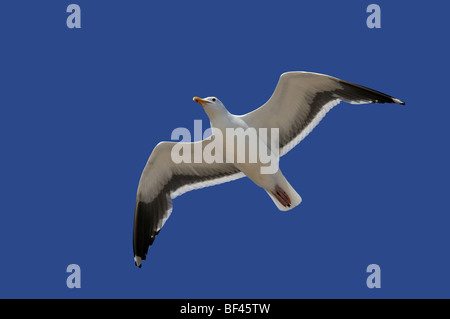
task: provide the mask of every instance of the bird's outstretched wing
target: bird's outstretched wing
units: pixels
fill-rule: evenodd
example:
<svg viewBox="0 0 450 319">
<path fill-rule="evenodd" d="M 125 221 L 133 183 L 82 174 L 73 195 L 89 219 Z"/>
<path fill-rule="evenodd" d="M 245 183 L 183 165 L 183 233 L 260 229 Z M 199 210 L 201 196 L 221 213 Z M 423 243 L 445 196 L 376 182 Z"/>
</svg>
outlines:
<svg viewBox="0 0 450 319">
<path fill-rule="evenodd" d="M 141 260 L 145 260 L 148 249 L 172 212 L 172 199 L 189 191 L 234 180 L 246 176 L 231 163 L 191 163 L 174 163 L 171 154 L 175 142 L 161 142 L 154 148 L 142 173 L 138 188 L 135 212 L 133 234 L 133 245 L 136 266 L 141 266 Z M 191 151 L 191 158 L 194 162 L 194 150 L 201 151 L 213 140 L 206 139 L 202 141 L 191 143 L 184 143 Z"/>
<path fill-rule="evenodd" d="M 383 93 L 329 76 L 315 73 L 303 72 L 288 72 L 282 74 L 273 95 L 264 105 L 253 111 L 240 117 L 250 126 L 256 128 L 279 128 L 279 153 L 281 157 L 294 147 L 310 133 L 330 109 L 342 101 L 354 104 L 375 103 L 395 103 L 404 105 L 406 103 Z"/>
</svg>

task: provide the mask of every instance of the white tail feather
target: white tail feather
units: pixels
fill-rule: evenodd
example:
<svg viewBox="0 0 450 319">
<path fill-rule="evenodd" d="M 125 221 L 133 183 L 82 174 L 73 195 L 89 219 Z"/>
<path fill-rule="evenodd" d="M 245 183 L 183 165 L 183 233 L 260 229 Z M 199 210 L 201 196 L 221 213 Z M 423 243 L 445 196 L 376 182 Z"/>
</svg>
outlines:
<svg viewBox="0 0 450 319">
<path fill-rule="evenodd" d="M 266 191 L 269 195 L 277 207 L 280 211 L 288 211 L 294 208 L 299 205 L 302 201 L 301 197 L 284 177 L 283 180 L 279 182 L 278 186 L 286 192 L 288 196 L 291 200 L 291 205 L 287 207 L 283 206 L 278 200 L 271 192 L 272 191 L 266 190 Z"/>
</svg>

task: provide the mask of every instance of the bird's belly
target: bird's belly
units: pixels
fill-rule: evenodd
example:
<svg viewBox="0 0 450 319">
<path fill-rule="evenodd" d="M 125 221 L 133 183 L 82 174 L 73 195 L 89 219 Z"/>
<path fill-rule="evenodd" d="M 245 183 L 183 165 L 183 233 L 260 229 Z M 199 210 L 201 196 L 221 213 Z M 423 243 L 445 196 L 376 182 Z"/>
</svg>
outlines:
<svg viewBox="0 0 450 319">
<path fill-rule="evenodd" d="M 264 166 L 260 164 L 250 164 L 236 163 L 235 166 L 239 168 L 243 173 L 257 185 L 263 188 L 269 188 L 273 183 L 273 176 L 276 174 L 262 174 L 260 169 Z"/>
<path fill-rule="evenodd" d="M 260 136 L 256 130 L 243 125 L 231 127 L 228 123 L 226 128 L 218 126 L 212 129 L 217 138 L 221 139 L 223 147 L 223 156 L 227 163 L 232 163 L 238 168 L 257 185 L 264 188 L 268 186 L 272 185 L 273 175 L 278 172 L 278 159 L 267 145 L 264 137 Z M 216 129 L 218 128 L 220 132 Z"/>
<path fill-rule="evenodd" d="M 226 160 L 233 163 L 238 168 L 257 185 L 264 188 L 272 185 L 273 175 L 278 172 L 278 158 L 276 158 L 268 151 L 264 141 L 259 140 L 252 143 L 246 143 L 245 145 L 236 143 L 225 143 L 226 155 Z"/>
</svg>

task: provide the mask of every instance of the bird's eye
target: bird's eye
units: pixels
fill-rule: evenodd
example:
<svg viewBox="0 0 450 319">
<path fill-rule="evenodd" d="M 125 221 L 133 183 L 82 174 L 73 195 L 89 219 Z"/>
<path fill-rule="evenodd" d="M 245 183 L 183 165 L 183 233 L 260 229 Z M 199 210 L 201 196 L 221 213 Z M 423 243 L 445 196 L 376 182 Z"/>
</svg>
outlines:
<svg viewBox="0 0 450 319">
<path fill-rule="evenodd" d="M 212 101 L 215 102 L 216 100 L 216 98 L 212 98 Z"/>
</svg>

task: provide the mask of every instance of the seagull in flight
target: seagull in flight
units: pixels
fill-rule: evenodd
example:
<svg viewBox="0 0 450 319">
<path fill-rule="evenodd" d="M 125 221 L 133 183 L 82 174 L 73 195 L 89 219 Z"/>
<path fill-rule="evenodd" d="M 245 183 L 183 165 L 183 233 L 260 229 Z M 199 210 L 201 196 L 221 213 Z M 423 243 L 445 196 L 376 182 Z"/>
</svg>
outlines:
<svg viewBox="0 0 450 319">
<path fill-rule="evenodd" d="M 198 98 L 194 96 L 194 101 L 202 105 L 210 120 L 213 135 L 204 140 L 185 144 L 194 156 L 194 149 L 204 151 L 215 138 L 215 132 L 229 128 L 278 129 L 278 155 L 283 156 L 304 139 L 317 125 L 326 114 L 341 101 L 354 104 L 379 103 L 393 103 L 405 105 L 401 100 L 375 90 L 322 74 L 306 72 L 289 72 L 282 74 L 272 95 L 266 103 L 253 111 L 243 115 L 232 115 L 217 97 Z M 172 212 L 173 199 L 189 191 L 232 181 L 246 176 L 266 191 L 280 211 L 289 211 L 301 203 L 301 198 L 283 175 L 279 168 L 274 174 L 261 174 L 262 161 L 238 163 L 234 161 L 211 162 L 175 163 L 172 159 L 171 154 L 176 142 L 160 142 L 153 150 L 142 173 L 138 186 L 134 218 L 133 239 L 134 259 L 136 266 L 140 267 L 145 259 L 149 248 Z M 269 139 L 258 135 L 258 141 L 268 146 Z M 246 145 L 247 151 L 255 145 Z"/>
</svg>

